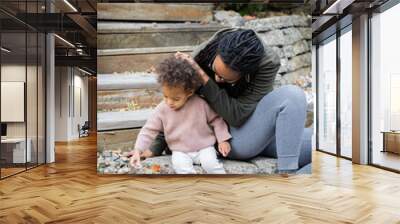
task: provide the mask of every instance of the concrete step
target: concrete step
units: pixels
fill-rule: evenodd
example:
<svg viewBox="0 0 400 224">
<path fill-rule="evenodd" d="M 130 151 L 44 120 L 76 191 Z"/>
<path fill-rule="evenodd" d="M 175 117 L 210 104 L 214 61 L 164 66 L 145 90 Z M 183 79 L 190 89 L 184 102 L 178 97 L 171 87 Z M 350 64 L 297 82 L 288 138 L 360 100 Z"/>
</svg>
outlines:
<svg viewBox="0 0 400 224">
<path fill-rule="evenodd" d="M 162 101 L 162 96 L 159 85 L 156 79 L 156 74 L 152 73 L 127 73 L 125 74 L 100 74 L 97 76 L 98 84 L 97 110 L 101 112 L 122 111 L 131 111 L 148 108 L 152 108 L 158 105 Z"/>
<path fill-rule="evenodd" d="M 97 124 L 98 131 L 108 131 L 113 130 L 126 129 L 139 128 L 143 126 L 150 115 L 152 114 L 153 110 L 152 108 L 148 108 L 144 109 L 136 110 L 132 111 L 110 112 L 98 112 L 97 115 L 98 119 Z"/>
<path fill-rule="evenodd" d="M 98 91 L 97 98 L 97 110 L 102 112 L 119 111 L 129 111 L 147 108 L 151 108 L 157 106 L 161 102 L 163 98 L 162 94 L 159 90 L 153 89 L 133 89 L 129 90 L 104 91 Z"/>
<path fill-rule="evenodd" d="M 158 89 L 159 87 L 157 81 L 156 74 L 152 73 L 127 73 L 123 74 L 97 74 L 97 91 L 110 90 L 117 90 L 138 89 Z"/>
<path fill-rule="evenodd" d="M 135 140 L 130 142 L 130 147 L 128 146 L 123 149 L 117 149 L 115 150 L 111 149 L 106 145 L 103 150 L 98 151 L 97 155 L 98 167 L 98 172 L 103 173 L 116 173 L 139 174 L 175 174 L 174 169 L 173 171 L 170 155 L 165 155 L 148 158 L 142 161 L 141 162 L 143 168 L 139 169 L 129 166 L 129 160 L 126 156 L 126 153 L 132 149 Z M 272 174 L 276 173 L 276 159 L 264 157 L 258 157 L 247 161 L 242 161 L 225 159 L 221 159 L 225 170 L 229 174 Z M 198 174 L 205 174 L 205 171 L 198 165 L 194 165 L 195 169 Z M 160 168 L 156 170 L 152 169 L 153 166 Z M 104 137 L 109 136 L 107 133 Z"/>
<path fill-rule="evenodd" d="M 131 150 L 133 146 L 133 141 L 128 148 L 127 146 L 125 150 L 118 149 L 116 150 L 111 150 L 106 147 L 106 149 L 97 153 L 97 172 L 101 174 L 131 174 L 135 175 L 150 174 L 175 174 L 171 161 L 171 155 L 164 155 L 145 159 L 141 161 L 142 168 L 137 168 L 129 166 L 129 158 L 126 157 L 127 152 Z M 232 160 L 225 158 L 219 158 L 227 174 L 252 174 L 273 175 L 278 173 L 277 166 L 277 159 L 267 157 L 259 156 L 250 160 L 244 161 Z M 311 163 L 293 172 L 292 174 L 311 174 Z M 197 174 L 207 174 L 200 165 L 194 165 Z"/>
<path fill-rule="evenodd" d="M 105 49 L 97 51 L 97 69 L 99 74 L 110 74 L 114 73 L 135 72 L 144 72 L 155 66 L 163 60 L 178 51 L 188 53 L 192 52 L 195 48 L 195 46 L 177 46 L 173 47 L 168 47 L 146 48 L 134 48 L 112 49 Z"/>
<path fill-rule="evenodd" d="M 212 11 L 215 5 L 211 4 L 181 4 L 141 3 L 97 3 L 97 20 L 114 20 L 137 21 L 198 21 L 196 22 L 205 21 L 211 21 L 213 16 Z"/>
<path fill-rule="evenodd" d="M 276 159 L 261 157 L 257 157 L 257 164 L 252 161 L 239 161 L 235 160 L 221 159 L 224 168 L 228 174 L 274 174 L 276 171 Z M 129 174 L 154 174 L 154 172 L 150 173 L 146 168 L 150 168 L 155 165 L 160 167 L 160 174 L 175 174 L 174 169 L 173 171 L 171 160 L 171 156 L 160 156 L 156 157 L 148 158 L 142 162 L 143 168 L 139 169 L 131 168 Z M 199 165 L 195 165 L 196 173 L 201 174 L 207 174 Z"/>
<path fill-rule="evenodd" d="M 216 32 L 225 27 L 217 24 L 181 23 L 143 23 L 121 22 L 99 22 L 97 25 L 97 45 L 98 49 L 132 48 L 166 47 L 170 46 L 193 46 L 198 45 L 211 37 Z"/>
<path fill-rule="evenodd" d="M 138 134 L 140 130 L 141 129 L 127 129 L 129 130 L 108 131 L 98 132 L 97 135 L 97 152 L 101 152 L 105 150 L 118 150 L 127 151 L 131 150 Z"/>
</svg>

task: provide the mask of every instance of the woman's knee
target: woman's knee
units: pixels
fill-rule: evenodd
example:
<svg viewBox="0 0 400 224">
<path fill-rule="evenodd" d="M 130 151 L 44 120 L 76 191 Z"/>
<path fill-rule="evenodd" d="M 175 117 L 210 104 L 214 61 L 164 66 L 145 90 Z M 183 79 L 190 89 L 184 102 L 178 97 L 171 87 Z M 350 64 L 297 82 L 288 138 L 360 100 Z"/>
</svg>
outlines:
<svg viewBox="0 0 400 224">
<path fill-rule="evenodd" d="M 292 112 L 302 116 L 306 116 L 307 104 L 306 96 L 305 95 L 304 90 L 297 86 L 293 85 L 289 85 L 282 87 L 282 95 L 283 101 L 282 106 L 289 107 Z"/>
<path fill-rule="evenodd" d="M 304 90 L 297 86 L 293 85 L 285 85 L 276 89 L 262 98 L 257 107 L 263 107 L 263 105 L 268 108 L 270 108 L 271 104 L 276 104 L 280 106 L 284 103 L 289 103 L 293 105 L 298 105 L 302 107 L 306 108 L 307 101 L 306 100 L 306 96 Z"/>
<path fill-rule="evenodd" d="M 306 104 L 306 98 L 305 93 L 303 89 L 295 85 L 287 85 L 282 87 L 281 87 L 284 92 L 284 96 L 285 95 L 287 99 L 296 101 L 297 102 L 301 102 L 305 104 Z"/>
<path fill-rule="evenodd" d="M 252 158 L 258 155 L 260 153 L 255 151 L 250 149 L 246 147 L 241 147 L 240 150 L 238 148 L 232 147 L 232 148 L 227 157 L 231 159 L 238 160 L 247 160 Z"/>
</svg>

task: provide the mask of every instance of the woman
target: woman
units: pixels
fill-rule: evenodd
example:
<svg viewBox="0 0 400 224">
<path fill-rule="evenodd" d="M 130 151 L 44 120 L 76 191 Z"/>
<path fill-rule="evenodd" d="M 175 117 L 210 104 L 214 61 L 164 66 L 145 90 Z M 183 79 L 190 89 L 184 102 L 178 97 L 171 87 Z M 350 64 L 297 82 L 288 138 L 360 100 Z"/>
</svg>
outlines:
<svg viewBox="0 0 400 224">
<path fill-rule="evenodd" d="M 229 28 L 218 31 L 207 41 L 203 43 L 193 52 L 192 56 L 177 52 L 176 57 L 188 60 L 195 69 L 202 81 L 202 85 L 197 93 L 207 101 L 212 109 L 216 111 L 228 124 L 232 135 L 231 144 L 232 149 L 228 156 L 230 159 L 246 160 L 259 155 L 277 158 L 277 167 L 279 172 L 283 173 L 295 171 L 311 162 L 311 132 L 304 129 L 306 114 L 306 101 L 304 91 L 298 87 L 290 85 L 273 90 L 274 81 L 280 66 L 280 60 L 276 53 L 264 43 L 262 39 L 252 30 Z M 143 157 L 160 155 L 166 146 L 161 132 L 151 147 L 151 152 L 144 152 Z"/>
</svg>

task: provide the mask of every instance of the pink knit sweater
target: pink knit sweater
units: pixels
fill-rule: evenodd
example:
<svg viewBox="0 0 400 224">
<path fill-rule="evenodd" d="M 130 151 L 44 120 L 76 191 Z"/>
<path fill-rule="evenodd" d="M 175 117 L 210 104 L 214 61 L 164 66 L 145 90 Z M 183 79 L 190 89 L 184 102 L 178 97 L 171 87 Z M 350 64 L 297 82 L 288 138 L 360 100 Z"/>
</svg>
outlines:
<svg viewBox="0 0 400 224">
<path fill-rule="evenodd" d="M 165 102 L 161 102 L 155 109 L 154 113 L 147 121 L 141 130 L 136 140 L 135 149 L 140 150 L 147 150 L 158 134 L 160 132 L 164 132 L 165 138 L 169 148 L 173 151 L 192 152 L 214 145 L 216 141 L 219 143 L 230 139 L 231 135 L 229 134 L 227 126 L 223 119 L 216 114 L 203 99 L 196 95 L 189 98 L 185 105 L 177 111 L 171 109 Z"/>
</svg>

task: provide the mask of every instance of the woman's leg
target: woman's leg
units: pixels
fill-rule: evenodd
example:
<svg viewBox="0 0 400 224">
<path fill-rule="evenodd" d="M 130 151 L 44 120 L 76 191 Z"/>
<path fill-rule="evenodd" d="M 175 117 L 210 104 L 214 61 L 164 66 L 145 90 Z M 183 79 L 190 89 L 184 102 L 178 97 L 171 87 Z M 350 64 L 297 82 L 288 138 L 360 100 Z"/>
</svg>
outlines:
<svg viewBox="0 0 400 224">
<path fill-rule="evenodd" d="M 299 161 L 299 168 L 300 168 L 312 162 L 312 139 L 313 129 L 311 128 L 305 128 L 303 134 L 302 138 L 302 142 L 300 150 Z M 276 142 L 274 137 L 274 140 L 259 154 L 263 156 L 277 158 Z"/>
<path fill-rule="evenodd" d="M 239 128 L 229 127 L 232 137 L 231 141 L 232 149 L 228 156 L 233 159 L 238 159 L 240 160 L 252 158 L 258 155 L 271 144 L 276 143 L 276 155 L 278 159 L 278 170 L 293 170 L 299 168 L 299 159 L 306 116 L 306 101 L 304 92 L 300 87 L 289 85 L 276 89 L 265 96 L 261 100 L 258 104 L 254 112 L 244 125 Z"/>
</svg>

